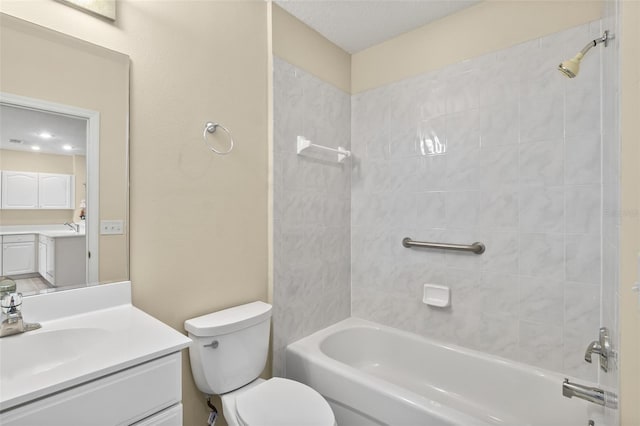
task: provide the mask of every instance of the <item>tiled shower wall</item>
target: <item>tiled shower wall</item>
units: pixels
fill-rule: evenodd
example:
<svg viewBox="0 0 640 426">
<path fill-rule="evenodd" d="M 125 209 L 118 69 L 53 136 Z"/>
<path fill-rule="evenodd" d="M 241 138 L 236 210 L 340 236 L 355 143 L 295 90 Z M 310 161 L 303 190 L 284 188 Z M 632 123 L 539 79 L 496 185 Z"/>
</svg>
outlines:
<svg viewBox="0 0 640 426">
<path fill-rule="evenodd" d="M 352 267 L 352 315 L 592 381 L 597 379 L 597 365 L 583 362 L 585 346 L 597 337 L 600 318 L 602 227 L 601 46 L 588 53 L 577 79 L 567 79 L 555 69 L 562 60 L 570 58 L 589 41 L 601 36 L 601 22 L 595 22 L 357 95 L 352 98 L 352 148 L 354 152 L 351 201 Z M 403 248 L 402 238 L 468 244 L 479 240 L 488 247 L 483 255 Z M 424 283 L 450 286 L 453 300 L 449 308 L 430 308 L 421 302 Z"/>
<path fill-rule="evenodd" d="M 350 162 L 337 163 L 337 155 L 327 155 L 317 152 L 309 152 L 304 155 L 296 155 L 296 138 L 301 135 L 317 144 L 333 147 L 341 146 L 348 149 L 350 145 L 350 95 L 274 56 L 274 157 L 273 162 L 274 220 L 273 243 L 274 247 L 273 334 L 273 375 L 284 376 L 284 348 L 290 343 L 349 316 L 350 310 Z"/>
</svg>

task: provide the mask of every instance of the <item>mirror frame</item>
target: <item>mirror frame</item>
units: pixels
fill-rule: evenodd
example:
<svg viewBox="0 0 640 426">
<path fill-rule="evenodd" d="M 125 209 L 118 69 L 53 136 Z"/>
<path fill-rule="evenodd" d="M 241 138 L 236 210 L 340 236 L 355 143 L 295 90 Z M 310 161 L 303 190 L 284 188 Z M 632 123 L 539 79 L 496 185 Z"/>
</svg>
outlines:
<svg viewBox="0 0 640 426">
<path fill-rule="evenodd" d="M 87 120 L 86 163 L 87 170 L 86 195 L 86 208 L 87 212 L 85 226 L 87 253 L 86 285 L 93 285 L 99 283 L 99 171 L 99 147 L 100 125 L 100 112 L 68 105 L 2 92 L 0 92 L 0 103 L 5 105 L 71 116 Z"/>
</svg>

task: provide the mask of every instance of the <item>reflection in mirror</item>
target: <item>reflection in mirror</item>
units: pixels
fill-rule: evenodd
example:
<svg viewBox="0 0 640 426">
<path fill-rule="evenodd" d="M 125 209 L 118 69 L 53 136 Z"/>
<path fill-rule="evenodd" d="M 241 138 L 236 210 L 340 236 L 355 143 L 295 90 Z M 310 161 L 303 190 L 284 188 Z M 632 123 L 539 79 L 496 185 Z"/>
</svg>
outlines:
<svg viewBox="0 0 640 426">
<path fill-rule="evenodd" d="M 4 14 L 0 13 L 0 179 L 0 236 L 1 240 L 0 274 L 16 278 L 24 293 L 31 294 L 129 279 L 128 245 L 128 151 L 129 61 L 127 56 Z"/>
<path fill-rule="evenodd" d="M 88 139 L 88 130 L 91 118 L 96 119 L 96 112 L 87 111 L 77 117 L 77 108 L 7 95 L 0 96 L 0 214 L 2 225 L 3 260 L 0 273 L 15 280 L 18 291 L 26 295 L 81 286 L 88 282 L 97 281 L 98 266 L 97 235 L 88 216 L 89 211 L 96 211 L 97 194 L 88 195 L 87 188 L 98 188 L 98 182 L 88 182 L 87 165 L 87 151 L 97 152 L 97 138 Z M 16 225 L 19 221 L 14 216 L 23 216 L 28 210 L 35 222 L 27 225 Z M 91 168 L 98 167 L 93 154 Z"/>
</svg>

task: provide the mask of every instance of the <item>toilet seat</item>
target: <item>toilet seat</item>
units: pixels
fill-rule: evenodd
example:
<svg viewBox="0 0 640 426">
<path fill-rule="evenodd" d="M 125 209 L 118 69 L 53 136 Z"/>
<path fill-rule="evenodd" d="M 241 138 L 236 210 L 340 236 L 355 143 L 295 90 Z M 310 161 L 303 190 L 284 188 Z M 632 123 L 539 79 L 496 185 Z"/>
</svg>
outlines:
<svg viewBox="0 0 640 426">
<path fill-rule="evenodd" d="M 281 378 L 272 378 L 239 394 L 235 400 L 237 418 L 243 426 L 335 426 L 335 419 L 332 411 L 328 403 L 318 392 L 306 385 L 292 380 Z"/>
</svg>

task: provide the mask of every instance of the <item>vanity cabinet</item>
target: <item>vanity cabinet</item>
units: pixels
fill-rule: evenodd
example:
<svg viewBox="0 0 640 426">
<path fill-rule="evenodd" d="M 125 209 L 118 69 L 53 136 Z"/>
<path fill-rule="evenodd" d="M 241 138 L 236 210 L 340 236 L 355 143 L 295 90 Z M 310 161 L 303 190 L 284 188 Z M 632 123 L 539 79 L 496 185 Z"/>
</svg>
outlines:
<svg viewBox="0 0 640 426">
<path fill-rule="evenodd" d="M 40 173 L 7 171 L 2 171 L 1 187 L 1 209 L 74 209 L 75 180 L 74 176 L 65 174 Z"/>
<path fill-rule="evenodd" d="M 83 426 L 87 425 L 98 426 L 130 425 L 153 426 L 182 426 L 181 381 L 181 353 L 177 352 L 172 354 L 105 376 L 3 412 L 1 424 L 5 426 L 31 426 L 36 425 Z"/>
<path fill-rule="evenodd" d="M 2 240 L 2 275 L 8 276 L 32 273 L 36 272 L 36 265 L 35 234 L 28 234 L 26 235 L 5 235 Z"/>
</svg>

